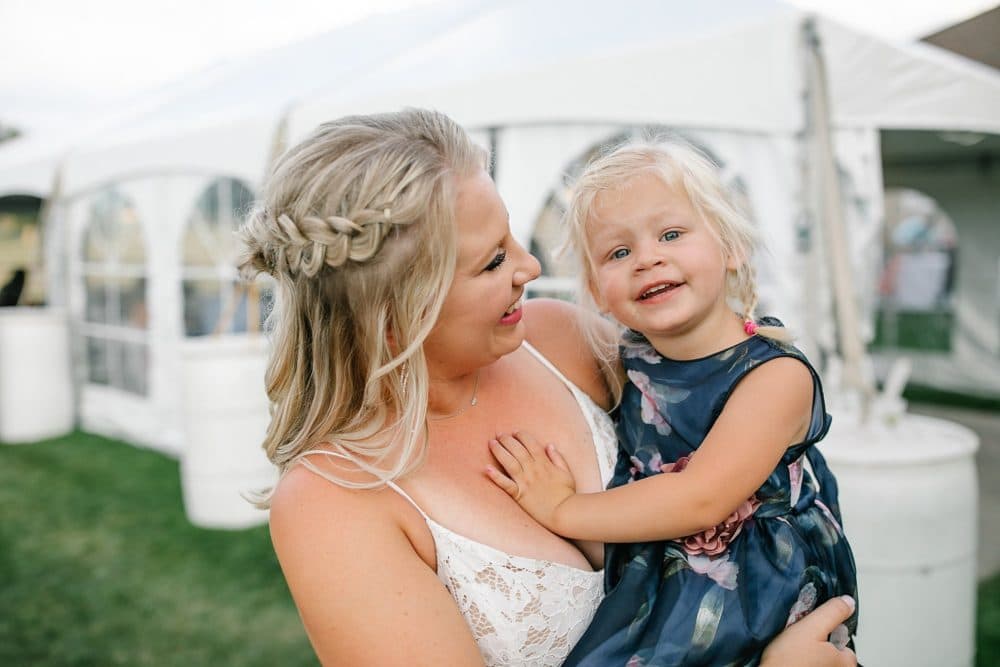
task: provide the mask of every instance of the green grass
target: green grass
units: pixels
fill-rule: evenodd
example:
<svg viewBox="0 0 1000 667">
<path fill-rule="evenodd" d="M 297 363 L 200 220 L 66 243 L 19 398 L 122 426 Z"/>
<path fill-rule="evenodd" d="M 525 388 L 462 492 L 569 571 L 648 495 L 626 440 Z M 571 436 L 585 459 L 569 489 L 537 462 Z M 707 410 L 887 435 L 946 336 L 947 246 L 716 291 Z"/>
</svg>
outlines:
<svg viewBox="0 0 1000 667">
<path fill-rule="evenodd" d="M 22 446 L 0 446 L 0 664 L 5 667 L 214 666 L 316 665 L 273 553 L 265 527 L 233 532 L 197 529 L 188 523 L 183 513 L 177 462 L 155 453 L 88 434 L 76 433 L 63 438 Z M 977 667 L 1000 665 L 1000 574 L 980 584 L 977 615 Z"/>
<path fill-rule="evenodd" d="M 977 631 L 976 647 L 977 649 L 976 662 L 977 667 L 994 667 L 1000 664 L 1000 573 L 979 584 L 976 619 Z"/>
<path fill-rule="evenodd" d="M 271 549 L 266 527 L 237 531 L 203 530 L 188 524 L 183 512 L 177 462 L 159 454 L 88 434 L 78 433 L 62 438 L 22 446 L 0 446 L 0 666 L 84 666 L 317 665 Z"/>
<path fill-rule="evenodd" d="M 904 399 L 913 403 L 923 403 L 936 405 L 966 408 L 983 411 L 1000 411 L 1000 396 L 983 394 L 975 395 L 967 392 L 951 391 L 910 383 L 903 392 Z"/>
</svg>

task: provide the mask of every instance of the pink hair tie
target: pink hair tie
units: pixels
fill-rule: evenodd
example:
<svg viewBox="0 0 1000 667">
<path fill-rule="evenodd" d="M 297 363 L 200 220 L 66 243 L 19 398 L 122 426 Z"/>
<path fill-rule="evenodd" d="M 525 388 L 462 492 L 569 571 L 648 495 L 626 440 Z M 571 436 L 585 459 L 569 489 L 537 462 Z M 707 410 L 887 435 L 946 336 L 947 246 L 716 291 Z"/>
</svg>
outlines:
<svg viewBox="0 0 1000 667">
<path fill-rule="evenodd" d="M 744 322 L 744 331 L 748 336 L 752 336 L 756 334 L 757 330 L 757 325 L 754 321 L 750 319 L 746 319 Z"/>
</svg>

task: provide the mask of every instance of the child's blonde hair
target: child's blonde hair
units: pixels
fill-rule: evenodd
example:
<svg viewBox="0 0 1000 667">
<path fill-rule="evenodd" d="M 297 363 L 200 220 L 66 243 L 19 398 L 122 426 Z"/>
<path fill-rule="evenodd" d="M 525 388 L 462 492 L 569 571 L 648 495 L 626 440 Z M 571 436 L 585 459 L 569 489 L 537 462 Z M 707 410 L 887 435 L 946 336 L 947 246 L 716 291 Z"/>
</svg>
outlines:
<svg viewBox="0 0 1000 667">
<path fill-rule="evenodd" d="M 737 268 L 729 273 L 727 280 L 727 299 L 738 304 L 743 318 L 754 321 L 758 295 L 752 258 L 759 245 L 759 237 L 753 225 L 721 180 L 718 165 L 690 144 L 675 138 L 655 138 L 648 140 L 629 140 L 593 160 L 576 181 L 565 217 L 568 235 L 567 244 L 579 261 L 580 288 L 579 297 L 582 304 L 596 310 L 593 294 L 596 288 L 593 258 L 590 253 L 587 234 L 596 198 L 602 193 L 623 189 L 631 179 L 642 173 L 654 173 L 670 188 L 683 192 L 718 242 L 725 258 L 737 259 Z M 594 327 L 585 325 L 591 345 L 598 357 L 609 366 L 617 356 L 619 340 L 608 340 L 606 336 L 600 336 Z M 755 333 L 787 343 L 792 337 L 786 328 L 774 326 L 758 326 Z M 612 385 L 616 398 L 620 395 L 620 380 L 607 370 L 608 378 L 614 378 Z"/>
<path fill-rule="evenodd" d="M 264 271 L 276 278 L 276 301 L 268 321 L 273 344 L 265 382 L 273 413 L 263 448 L 282 474 L 298 461 L 325 477 L 345 486 L 371 488 L 407 473 L 422 461 L 429 385 L 423 344 L 436 321 L 454 274 L 457 250 L 454 211 L 456 181 L 485 167 L 486 155 L 456 123 L 443 114 L 421 110 L 344 118 L 325 124 L 281 157 L 264 187 L 262 195 L 239 232 L 245 247 L 239 268 L 246 279 Z M 341 478 L 318 469 L 306 455 L 332 452 L 353 462 Z M 360 482 L 355 470 L 366 471 L 371 477 Z M 268 505 L 269 494 L 258 497 L 260 506 Z"/>
</svg>

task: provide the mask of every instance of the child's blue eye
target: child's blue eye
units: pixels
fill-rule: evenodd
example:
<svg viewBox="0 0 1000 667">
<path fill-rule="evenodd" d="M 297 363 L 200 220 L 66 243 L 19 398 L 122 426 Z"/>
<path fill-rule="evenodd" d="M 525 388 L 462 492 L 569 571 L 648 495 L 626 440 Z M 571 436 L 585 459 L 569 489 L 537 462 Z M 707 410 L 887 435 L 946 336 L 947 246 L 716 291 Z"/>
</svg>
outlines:
<svg viewBox="0 0 1000 667">
<path fill-rule="evenodd" d="M 610 255 L 612 259 L 623 259 L 629 255 L 630 251 L 626 248 L 616 248 Z"/>
<path fill-rule="evenodd" d="M 504 262 L 506 258 L 507 254 L 505 250 L 501 249 L 489 264 L 485 268 L 486 271 L 493 271 L 500 267 Z"/>
<path fill-rule="evenodd" d="M 673 230 L 668 230 L 661 235 L 661 240 L 666 241 L 673 241 L 678 239 L 680 235 L 680 232 Z"/>
</svg>

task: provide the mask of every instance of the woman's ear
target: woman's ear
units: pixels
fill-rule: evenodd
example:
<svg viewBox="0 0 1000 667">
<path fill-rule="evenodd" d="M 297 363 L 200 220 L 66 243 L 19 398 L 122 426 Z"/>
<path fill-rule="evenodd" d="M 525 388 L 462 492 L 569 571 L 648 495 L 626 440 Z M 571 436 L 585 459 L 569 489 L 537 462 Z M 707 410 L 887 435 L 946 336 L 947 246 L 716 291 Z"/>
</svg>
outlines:
<svg viewBox="0 0 1000 667">
<path fill-rule="evenodd" d="M 725 266 L 728 271 L 737 271 L 745 262 L 745 257 L 744 253 L 737 251 L 725 252 Z"/>
</svg>

